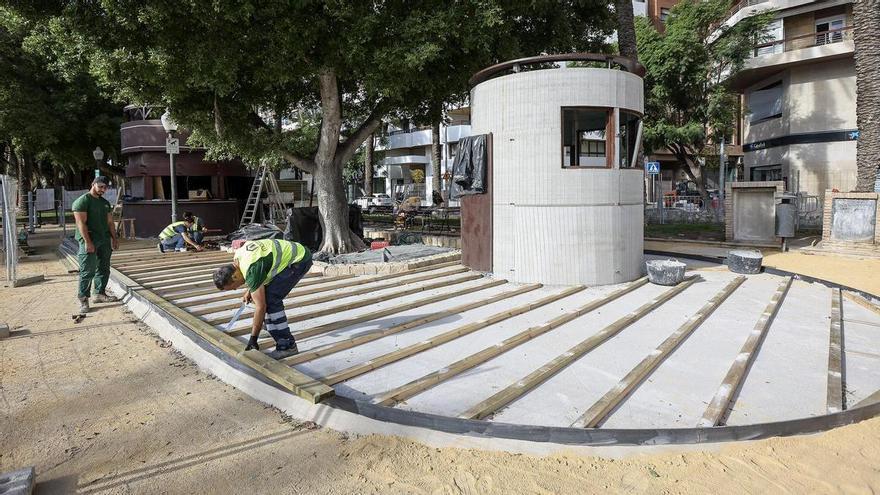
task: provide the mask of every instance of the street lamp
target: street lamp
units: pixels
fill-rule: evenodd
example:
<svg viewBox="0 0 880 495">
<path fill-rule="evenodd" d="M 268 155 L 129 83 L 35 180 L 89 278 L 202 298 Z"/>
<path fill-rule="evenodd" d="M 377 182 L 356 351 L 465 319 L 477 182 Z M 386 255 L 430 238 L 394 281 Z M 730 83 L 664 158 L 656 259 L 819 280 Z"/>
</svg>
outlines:
<svg viewBox="0 0 880 495">
<path fill-rule="evenodd" d="M 172 223 L 177 221 L 177 203 L 176 180 L 175 161 L 174 156 L 177 152 L 178 143 L 175 138 L 178 126 L 171 116 L 170 112 L 167 108 L 161 117 L 162 125 L 167 134 L 166 145 L 166 151 L 169 155 L 170 176 L 171 196 L 171 219 Z"/>
<path fill-rule="evenodd" d="M 95 173 L 95 177 L 100 176 L 100 166 L 102 162 L 104 157 L 104 153 L 102 149 L 98 145 L 93 152 L 93 156 L 95 160 L 96 164 Z"/>
</svg>

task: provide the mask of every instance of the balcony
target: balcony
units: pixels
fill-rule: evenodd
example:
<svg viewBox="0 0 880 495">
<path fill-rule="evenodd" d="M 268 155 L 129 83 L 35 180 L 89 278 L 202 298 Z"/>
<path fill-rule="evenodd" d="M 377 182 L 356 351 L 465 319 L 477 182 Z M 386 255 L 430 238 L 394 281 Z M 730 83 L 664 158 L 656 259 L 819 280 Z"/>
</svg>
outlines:
<svg viewBox="0 0 880 495">
<path fill-rule="evenodd" d="M 724 21 L 713 27 L 713 31 L 722 25 L 733 26 L 741 20 L 761 12 L 768 10 L 778 11 L 785 10 L 816 2 L 816 0 L 742 0 L 733 6 L 729 11 Z M 716 31 L 713 36 L 720 34 Z"/>
<path fill-rule="evenodd" d="M 828 60 L 852 57 L 854 50 L 852 38 L 852 26 L 822 32 L 806 34 L 765 43 L 757 46 L 754 51 L 754 56 L 747 61 L 744 68 L 729 80 L 732 88 L 741 91 L 750 86 L 757 83 L 784 68 L 812 63 L 822 60 Z"/>
<path fill-rule="evenodd" d="M 167 135 L 159 119 L 153 120 L 136 120 L 122 123 L 120 130 L 121 138 L 121 152 L 125 154 L 138 153 L 151 151 L 165 153 L 165 143 Z M 180 139 L 180 151 L 192 149 L 187 144 L 188 131 L 182 131 L 177 134 Z"/>
<path fill-rule="evenodd" d="M 441 137 L 444 141 L 442 142 L 454 143 L 459 141 L 463 138 L 471 135 L 471 126 L 467 124 L 465 125 L 453 125 L 446 127 L 444 132 L 441 133 Z"/>
</svg>

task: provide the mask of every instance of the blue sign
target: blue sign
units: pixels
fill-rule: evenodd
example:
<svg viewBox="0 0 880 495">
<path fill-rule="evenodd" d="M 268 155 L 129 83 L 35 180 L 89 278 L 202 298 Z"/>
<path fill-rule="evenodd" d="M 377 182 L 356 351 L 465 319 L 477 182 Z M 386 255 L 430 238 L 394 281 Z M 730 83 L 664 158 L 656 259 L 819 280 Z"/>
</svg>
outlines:
<svg viewBox="0 0 880 495">
<path fill-rule="evenodd" d="M 655 175 L 660 173 L 660 162 L 646 162 L 645 167 L 646 172 L 651 175 Z"/>
<path fill-rule="evenodd" d="M 849 138 L 849 140 L 858 140 L 859 136 L 859 131 L 857 130 L 855 131 L 851 131 L 848 136 Z"/>
</svg>

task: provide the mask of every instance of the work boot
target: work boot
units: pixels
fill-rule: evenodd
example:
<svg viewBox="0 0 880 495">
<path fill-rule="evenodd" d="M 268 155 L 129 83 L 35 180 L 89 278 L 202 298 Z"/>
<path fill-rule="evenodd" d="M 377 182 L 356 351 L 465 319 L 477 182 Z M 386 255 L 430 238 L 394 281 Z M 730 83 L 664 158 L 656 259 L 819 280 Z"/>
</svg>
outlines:
<svg viewBox="0 0 880 495">
<path fill-rule="evenodd" d="M 99 303 L 107 303 L 116 302 L 120 299 L 114 296 L 110 296 L 104 293 L 98 293 L 93 296 L 94 302 Z"/>
<path fill-rule="evenodd" d="M 165 253 L 164 247 L 161 241 L 157 243 L 157 248 L 160 253 Z"/>
<path fill-rule="evenodd" d="M 90 308 L 89 305 L 89 301 L 88 297 L 79 297 L 80 304 L 79 313 L 83 315 L 89 312 Z"/>
<path fill-rule="evenodd" d="M 294 339 L 279 339 L 276 343 L 276 348 L 266 354 L 271 358 L 276 359 L 283 359 L 298 354 L 298 349 Z"/>
</svg>

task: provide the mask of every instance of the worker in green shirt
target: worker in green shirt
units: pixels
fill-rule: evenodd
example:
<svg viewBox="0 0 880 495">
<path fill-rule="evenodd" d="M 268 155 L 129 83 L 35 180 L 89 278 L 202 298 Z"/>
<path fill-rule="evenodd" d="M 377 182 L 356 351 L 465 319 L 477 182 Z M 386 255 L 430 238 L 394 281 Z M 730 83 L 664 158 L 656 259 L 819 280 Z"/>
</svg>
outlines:
<svg viewBox="0 0 880 495">
<path fill-rule="evenodd" d="M 234 254 L 233 263 L 219 267 L 214 273 L 213 280 L 219 290 L 233 290 L 245 283 L 246 289 L 242 297 L 244 303 L 253 303 L 255 307 L 250 338 L 245 350 L 259 349 L 258 338 L 265 320 L 266 328 L 275 341 L 275 348 L 268 356 L 278 359 L 294 355 L 298 352 L 297 346 L 288 324 L 283 301 L 292 289 L 309 270 L 312 265 L 311 252 L 300 243 L 276 239 L 246 241 Z"/>
<path fill-rule="evenodd" d="M 90 190 L 74 201 L 72 207 L 77 227 L 75 237 L 79 243 L 78 260 L 80 266 L 78 297 L 80 304 L 80 315 L 89 312 L 89 297 L 91 285 L 94 279 L 94 303 L 117 302 L 118 298 L 105 294 L 110 272 L 110 260 L 112 251 L 118 249 L 118 242 L 112 217 L 112 206 L 103 196 L 107 189 L 109 181 L 106 176 L 98 176 L 93 180 Z"/>
</svg>

